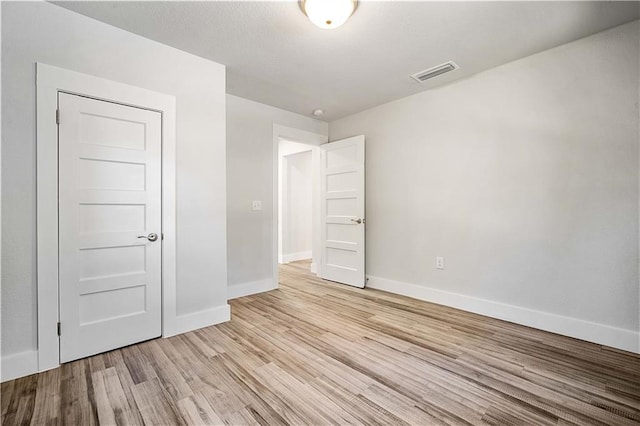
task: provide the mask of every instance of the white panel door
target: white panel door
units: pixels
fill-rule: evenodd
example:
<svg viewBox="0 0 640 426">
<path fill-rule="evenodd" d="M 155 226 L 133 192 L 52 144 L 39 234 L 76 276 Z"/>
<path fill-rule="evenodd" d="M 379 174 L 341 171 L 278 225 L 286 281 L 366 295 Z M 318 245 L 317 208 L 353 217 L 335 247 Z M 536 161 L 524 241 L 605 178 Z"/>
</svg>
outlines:
<svg viewBox="0 0 640 426">
<path fill-rule="evenodd" d="M 321 183 L 320 188 L 321 210 L 321 267 L 319 273 L 321 278 L 363 288 L 365 283 L 365 136 L 357 136 L 321 145 Z"/>
<path fill-rule="evenodd" d="M 60 340 L 60 361 L 65 362 L 161 336 L 161 113 L 59 92 L 59 294 L 61 331 Z"/>
</svg>

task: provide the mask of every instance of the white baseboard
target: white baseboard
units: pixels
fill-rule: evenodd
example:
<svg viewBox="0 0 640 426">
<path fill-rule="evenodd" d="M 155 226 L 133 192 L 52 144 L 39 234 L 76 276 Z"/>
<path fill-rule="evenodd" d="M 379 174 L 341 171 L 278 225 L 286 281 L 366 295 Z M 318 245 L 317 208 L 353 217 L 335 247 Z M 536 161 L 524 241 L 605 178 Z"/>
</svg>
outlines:
<svg viewBox="0 0 640 426">
<path fill-rule="evenodd" d="M 317 274 L 317 264 L 314 262 L 312 262 L 310 266 L 310 272 L 316 274 Z"/>
<path fill-rule="evenodd" d="M 409 283 L 395 281 L 369 275 L 366 287 L 385 291 L 463 310 L 567 336 L 640 354 L 640 334 L 636 331 L 618 328 L 602 324 L 531 309 L 478 298 L 461 294 L 449 292 Z"/>
<path fill-rule="evenodd" d="M 2 382 L 33 374 L 38 372 L 38 354 L 37 350 L 30 350 L 6 356 L 2 356 L 1 360 L 0 377 Z"/>
<path fill-rule="evenodd" d="M 293 262 L 301 260 L 310 259 L 312 258 L 312 252 L 310 251 L 303 251 L 305 252 L 300 252 L 287 254 L 283 254 L 282 257 L 282 262 L 280 263 L 286 263 Z"/>
<path fill-rule="evenodd" d="M 168 329 L 164 331 L 163 337 L 168 337 L 205 327 L 229 321 L 231 317 L 230 306 L 226 304 L 221 306 L 216 307 L 205 310 L 183 315 L 177 316 Z"/>
<path fill-rule="evenodd" d="M 249 282 L 245 283 L 229 285 L 228 288 L 228 299 L 233 299 L 237 298 L 251 295 L 276 289 L 279 287 L 272 278 L 262 280 Z"/>
</svg>

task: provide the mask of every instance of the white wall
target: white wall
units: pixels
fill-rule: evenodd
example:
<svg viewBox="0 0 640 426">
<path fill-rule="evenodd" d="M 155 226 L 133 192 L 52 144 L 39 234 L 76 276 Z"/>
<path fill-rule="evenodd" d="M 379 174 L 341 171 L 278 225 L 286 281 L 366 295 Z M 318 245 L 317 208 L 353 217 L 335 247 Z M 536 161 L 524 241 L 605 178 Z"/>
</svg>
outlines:
<svg viewBox="0 0 640 426">
<path fill-rule="evenodd" d="M 276 222 L 273 216 L 273 180 L 275 171 L 274 162 L 274 125 L 290 127 L 317 134 L 328 135 L 328 126 L 325 122 L 227 94 L 227 202 L 228 216 L 227 233 L 229 292 L 231 298 L 258 288 L 266 289 L 273 285 L 274 239 Z M 251 200 L 260 200 L 262 204 L 262 211 L 251 211 Z"/>
<path fill-rule="evenodd" d="M 36 248 L 35 243 L 36 187 L 35 140 L 36 128 L 35 63 L 40 62 L 176 96 L 177 108 L 177 313 L 185 318 L 185 324 L 194 324 L 193 320 L 209 320 L 212 308 L 227 307 L 226 246 L 225 99 L 225 70 L 223 66 L 129 33 L 45 2 L 2 2 L 2 9 L 2 256 L 2 346 L 3 364 L 8 355 L 33 352 L 36 348 Z"/>
<path fill-rule="evenodd" d="M 284 262 L 294 261 L 304 259 L 310 259 L 312 252 L 312 235 L 313 178 L 312 153 L 309 149 L 305 151 L 280 156 L 282 163 L 281 169 L 283 174 L 279 195 L 282 199 L 282 220 L 280 225 L 282 234 L 282 256 Z"/>
<path fill-rule="evenodd" d="M 371 285 L 619 347 L 638 352 L 639 306 L 638 245 L 639 217 L 639 153 L 638 144 L 639 26 L 638 21 L 504 65 L 456 83 L 392 102 L 330 123 L 330 140 L 361 134 L 367 137 L 367 266 Z M 445 256 L 445 270 L 434 269 L 434 257 Z"/>
</svg>

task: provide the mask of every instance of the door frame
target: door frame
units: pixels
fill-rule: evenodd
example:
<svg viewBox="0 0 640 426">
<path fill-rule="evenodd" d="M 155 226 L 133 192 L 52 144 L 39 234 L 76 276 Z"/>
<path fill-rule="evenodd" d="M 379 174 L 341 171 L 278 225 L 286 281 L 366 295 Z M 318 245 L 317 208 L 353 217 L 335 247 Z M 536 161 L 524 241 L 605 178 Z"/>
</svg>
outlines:
<svg viewBox="0 0 640 426">
<path fill-rule="evenodd" d="M 313 170 L 318 170 L 319 162 L 319 156 L 316 150 L 321 144 L 328 143 L 328 135 L 316 133 L 277 124 L 273 124 L 273 149 L 272 167 L 273 173 L 272 178 L 273 198 L 272 203 L 273 207 L 272 220 L 272 269 L 273 289 L 278 288 L 279 284 L 279 252 L 278 248 L 279 232 L 279 223 L 278 225 L 279 211 L 279 141 L 286 140 L 308 145 L 317 148 L 312 148 L 313 161 Z M 319 237 L 319 205 L 317 185 L 314 185 L 313 208 L 313 239 L 312 252 L 316 257 L 321 253 L 318 251 Z M 311 272 L 316 273 L 316 269 L 319 263 L 315 257 L 312 259 Z"/>
<path fill-rule="evenodd" d="M 162 178 L 162 261 L 161 265 L 162 305 L 162 335 L 164 336 L 176 319 L 176 155 L 175 97 L 141 88 L 44 64 L 36 63 L 37 107 L 36 147 L 37 177 L 36 231 L 37 237 L 37 320 L 38 372 L 58 367 L 60 363 L 59 352 L 60 344 L 57 329 L 59 319 L 58 238 L 58 128 L 56 120 L 56 112 L 58 108 L 58 93 L 62 92 L 160 112 L 162 116 L 162 158 L 161 162 Z"/>
</svg>

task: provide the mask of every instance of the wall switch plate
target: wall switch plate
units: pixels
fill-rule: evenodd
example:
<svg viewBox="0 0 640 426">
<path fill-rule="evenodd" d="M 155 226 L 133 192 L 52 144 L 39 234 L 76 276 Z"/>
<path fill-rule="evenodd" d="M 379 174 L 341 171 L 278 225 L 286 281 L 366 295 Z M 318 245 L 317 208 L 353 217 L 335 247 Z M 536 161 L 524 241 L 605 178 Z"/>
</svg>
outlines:
<svg viewBox="0 0 640 426">
<path fill-rule="evenodd" d="M 262 210 L 261 201 L 257 200 L 253 200 L 255 201 L 252 201 L 252 210 L 257 211 Z"/>
<path fill-rule="evenodd" d="M 444 258 L 442 257 L 436 257 L 436 269 L 444 269 Z"/>
</svg>

